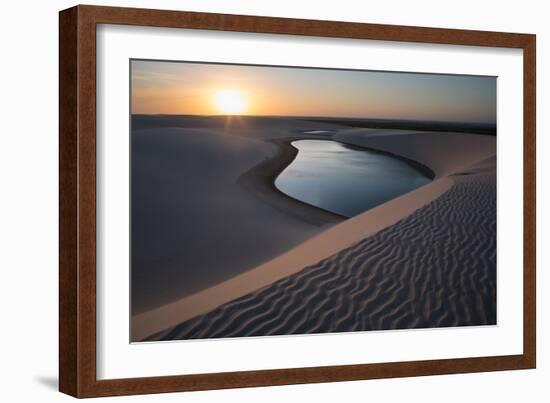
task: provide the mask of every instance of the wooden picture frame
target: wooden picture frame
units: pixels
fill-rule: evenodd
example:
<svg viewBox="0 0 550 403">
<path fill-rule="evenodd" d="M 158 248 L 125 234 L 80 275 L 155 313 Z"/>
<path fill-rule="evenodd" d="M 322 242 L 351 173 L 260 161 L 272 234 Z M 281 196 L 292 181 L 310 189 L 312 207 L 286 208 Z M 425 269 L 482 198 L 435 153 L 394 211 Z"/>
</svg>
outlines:
<svg viewBox="0 0 550 403">
<path fill-rule="evenodd" d="M 74 397 L 87 397 L 121 395 L 326 382 L 536 368 L 535 247 L 535 112 L 535 60 L 536 44 L 535 35 L 386 25 L 186 12 L 89 6 L 77 6 L 60 12 L 59 20 L 60 38 L 59 70 L 60 112 L 60 183 L 59 360 L 59 390 Z M 523 354 L 515 355 L 305 368 L 295 368 L 238 372 L 105 380 L 97 380 L 96 375 L 96 62 L 96 28 L 97 24 L 111 24 L 313 36 L 324 37 L 512 48 L 523 49 L 523 87 L 524 199 L 523 334 Z"/>
</svg>

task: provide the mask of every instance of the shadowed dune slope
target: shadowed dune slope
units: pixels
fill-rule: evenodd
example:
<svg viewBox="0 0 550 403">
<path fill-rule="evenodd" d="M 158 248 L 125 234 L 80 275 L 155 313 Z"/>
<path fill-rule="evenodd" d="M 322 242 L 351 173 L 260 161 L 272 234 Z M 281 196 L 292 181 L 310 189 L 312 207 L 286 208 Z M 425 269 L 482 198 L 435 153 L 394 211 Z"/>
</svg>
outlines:
<svg viewBox="0 0 550 403">
<path fill-rule="evenodd" d="M 216 130 L 207 128 L 169 128 L 140 129 L 132 133 L 132 310 L 134 315 L 159 307 L 224 281 L 276 257 L 343 219 L 297 201 L 275 190 L 272 180 L 294 157 L 292 146 L 256 139 L 253 132 Z M 239 236 L 235 236 L 237 227 Z M 253 169 L 257 170 L 246 176 Z"/>
</svg>

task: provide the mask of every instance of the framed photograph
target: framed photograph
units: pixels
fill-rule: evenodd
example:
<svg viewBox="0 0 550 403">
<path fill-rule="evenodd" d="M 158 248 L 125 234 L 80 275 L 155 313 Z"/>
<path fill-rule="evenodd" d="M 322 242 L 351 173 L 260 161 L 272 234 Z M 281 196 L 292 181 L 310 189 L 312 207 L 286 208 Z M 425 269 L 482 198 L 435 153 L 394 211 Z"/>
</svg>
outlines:
<svg viewBox="0 0 550 403">
<path fill-rule="evenodd" d="M 78 6 L 60 12 L 60 391 L 78 397 L 89 397 L 535 368 L 535 35 L 91 6 Z"/>
</svg>

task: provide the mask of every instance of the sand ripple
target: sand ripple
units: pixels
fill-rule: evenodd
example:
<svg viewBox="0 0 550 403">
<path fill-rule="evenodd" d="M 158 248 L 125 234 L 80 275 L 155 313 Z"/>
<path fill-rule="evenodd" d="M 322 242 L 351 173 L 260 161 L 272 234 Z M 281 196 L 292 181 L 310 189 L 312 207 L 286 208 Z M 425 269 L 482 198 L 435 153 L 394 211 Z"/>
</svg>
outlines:
<svg viewBox="0 0 550 403">
<path fill-rule="evenodd" d="M 190 339 L 356 331 L 496 324 L 496 189 L 494 172 L 468 172 L 452 177 L 455 183 L 452 188 L 440 197 L 399 222 L 314 265 L 259 290 L 227 303 L 207 313 L 183 322 L 177 326 L 151 336 L 148 340 Z"/>
</svg>

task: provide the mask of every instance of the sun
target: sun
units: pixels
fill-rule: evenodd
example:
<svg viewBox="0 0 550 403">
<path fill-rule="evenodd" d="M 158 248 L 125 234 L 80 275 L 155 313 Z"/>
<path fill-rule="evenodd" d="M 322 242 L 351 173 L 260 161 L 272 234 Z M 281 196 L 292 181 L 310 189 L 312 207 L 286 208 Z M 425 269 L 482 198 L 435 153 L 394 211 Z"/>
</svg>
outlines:
<svg viewBox="0 0 550 403">
<path fill-rule="evenodd" d="M 221 113 L 229 115 L 238 114 L 242 113 L 245 107 L 245 100 L 242 94 L 237 91 L 228 89 L 216 92 L 214 97 L 214 101 L 217 107 Z"/>
</svg>

